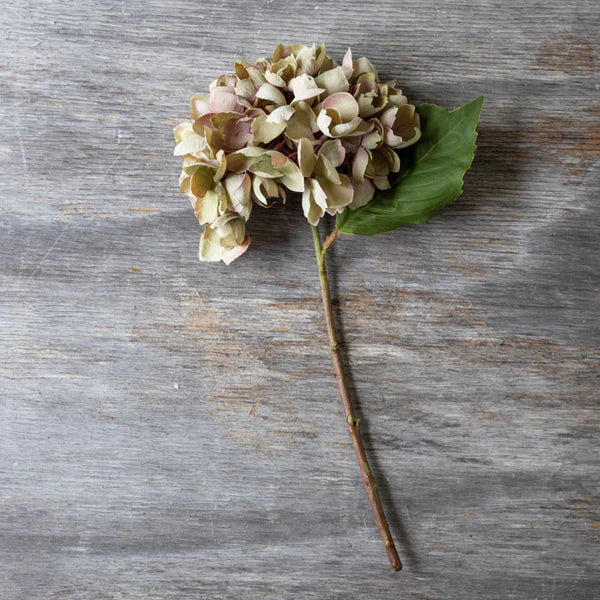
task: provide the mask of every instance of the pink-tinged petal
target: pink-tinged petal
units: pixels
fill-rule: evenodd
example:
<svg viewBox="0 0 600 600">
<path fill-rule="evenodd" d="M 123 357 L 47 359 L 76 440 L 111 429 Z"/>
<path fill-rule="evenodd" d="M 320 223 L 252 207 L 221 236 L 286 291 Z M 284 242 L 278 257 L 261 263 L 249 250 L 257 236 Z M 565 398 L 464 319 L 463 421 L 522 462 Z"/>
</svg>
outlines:
<svg viewBox="0 0 600 600">
<path fill-rule="evenodd" d="M 246 236 L 241 244 L 228 251 L 224 254 L 222 258 L 223 262 L 227 265 L 231 264 L 231 262 L 243 254 L 247 249 L 249 245 L 250 241 L 250 237 Z"/>
<path fill-rule="evenodd" d="M 369 155 L 368 151 L 364 147 L 360 147 L 355 155 L 354 160 L 352 166 L 352 177 L 355 183 L 362 183 L 364 180 L 365 171 L 367 167 L 369 160 Z"/>
<path fill-rule="evenodd" d="M 278 151 L 272 150 L 274 151 L 269 151 L 273 168 L 279 169 L 288 162 L 288 158 L 284 154 Z"/>
<path fill-rule="evenodd" d="M 278 88 L 267 82 L 266 82 L 261 85 L 256 94 L 256 97 L 262 99 L 272 102 L 279 106 L 285 105 L 287 103 L 285 98 L 282 92 Z"/>
<path fill-rule="evenodd" d="M 219 86 L 211 90 L 209 104 L 211 111 L 215 113 L 224 112 L 243 112 L 244 108 L 238 101 L 237 96 L 233 87 L 223 86 Z"/>
<path fill-rule="evenodd" d="M 349 206 L 350 209 L 355 210 L 368 203 L 373 197 L 376 189 L 369 179 L 365 179 L 362 183 L 358 183 L 354 184 L 354 193 L 353 200 Z"/>
<path fill-rule="evenodd" d="M 339 92 L 327 97 L 322 103 L 322 109 L 332 109 L 338 112 L 342 121 L 346 122 L 350 121 L 359 115 L 359 107 L 355 98 L 350 94 L 346 92 Z"/>
<path fill-rule="evenodd" d="M 240 120 L 242 119 L 228 122 L 223 132 L 224 140 L 226 148 L 229 152 L 238 150 L 252 143 L 253 136 L 251 128 L 252 120 Z"/>
<path fill-rule="evenodd" d="M 314 98 L 324 92 L 325 92 L 325 89 L 318 87 L 313 78 L 305 73 L 290 80 L 289 84 L 294 94 L 294 98 L 293 102 L 297 102 Z"/>
<path fill-rule="evenodd" d="M 197 120 L 203 115 L 211 112 L 209 96 L 205 95 L 201 95 L 197 96 L 192 96 L 190 102 L 190 114 L 193 120 Z"/>
<path fill-rule="evenodd" d="M 342 68 L 347 79 L 351 79 L 354 70 L 353 65 L 352 55 L 351 48 L 348 48 L 345 54 L 343 59 Z"/>
</svg>

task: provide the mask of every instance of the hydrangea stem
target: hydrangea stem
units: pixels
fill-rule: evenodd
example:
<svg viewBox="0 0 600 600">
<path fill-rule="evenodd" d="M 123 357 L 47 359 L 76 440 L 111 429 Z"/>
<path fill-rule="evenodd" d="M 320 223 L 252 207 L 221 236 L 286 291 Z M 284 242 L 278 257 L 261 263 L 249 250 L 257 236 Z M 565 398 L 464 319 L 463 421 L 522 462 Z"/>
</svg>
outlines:
<svg viewBox="0 0 600 600">
<path fill-rule="evenodd" d="M 374 515 L 375 521 L 381 535 L 392 569 L 397 571 L 403 567 L 398 555 L 377 489 L 375 480 L 368 463 L 364 447 L 359 430 L 359 420 L 355 416 L 351 401 L 347 383 L 344 373 L 339 344 L 337 340 L 330 292 L 325 261 L 325 256 L 318 228 L 311 225 L 315 251 L 318 268 L 324 310 L 335 376 L 344 410 L 348 431 L 351 438 L 360 469 L 367 496 Z"/>
</svg>

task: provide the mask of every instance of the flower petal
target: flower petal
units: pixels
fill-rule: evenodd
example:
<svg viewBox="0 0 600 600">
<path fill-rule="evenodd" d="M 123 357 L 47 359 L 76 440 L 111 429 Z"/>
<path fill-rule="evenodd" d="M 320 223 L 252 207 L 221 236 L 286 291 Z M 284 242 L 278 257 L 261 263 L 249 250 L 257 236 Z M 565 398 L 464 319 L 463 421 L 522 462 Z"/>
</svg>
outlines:
<svg viewBox="0 0 600 600">
<path fill-rule="evenodd" d="M 299 192 L 303 192 L 305 187 L 304 182 L 304 178 L 297 164 L 293 161 L 288 159 L 279 169 L 282 174 L 279 181 L 291 191 Z"/>
<path fill-rule="evenodd" d="M 328 96 L 338 92 L 348 92 L 349 84 L 342 67 L 338 66 L 333 69 L 323 72 L 314 79 L 319 88 L 324 88 Z"/>
<path fill-rule="evenodd" d="M 278 106 L 281 106 L 287 104 L 286 100 L 282 92 L 278 88 L 267 82 L 266 82 L 261 85 L 256 94 L 256 97 L 262 99 L 272 102 Z"/>
<path fill-rule="evenodd" d="M 244 108 L 238 101 L 237 96 L 233 87 L 225 86 L 217 86 L 212 89 L 210 95 L 209 104 L 211 112 L 217 113 L 222 112 L 243 112 Z"/>
<path fill-rule="evenodd" d="M 311 142 L 306 138 L 301 138 L 298 144 L 297 154 L 299 167 L 301 172 L 304 177 L 310 177 L 312 174 L 317 161 Z"/>
<path fill-rule="evenodd" d="M 321 108 L 324 109 L 334 109 L 340 116 L 342 122 L 348 122 L 358 116 L 359 112 L 359 107 L 357 102 L 353 96 L 346 92 L 338 92 L 327 97 L 322 103 Z"/>
<path fill-rule="evenodd" d="M 354 192 L 353 199 L 349 207 L 350 209 L 355 210 L 368 203 L 373 198 L 375 191 L 375 187 L 369 179 L 364 179 L 363 183 L 354 183 Z"/>
<path fill-rule="evenodd" d="M 188 154 L 195 154 L 200 153 L 206 149 L 207 145 L 207 141 L 205 137 L 193 132 L 192 134 L 188 135 L 179 142 L 175 147 L 173 153 L 176 156 L 180 156 Z"/>
<path fill-rule="evenodd" d="M 343 59 L 342 68 L 347 79 L 351 79 L 354 70 L 353 65 L 352 54 L 350 46 L 346 52 Z"/>
<path fill-rule="evenodd" d="M 352 166 L 352 177 L 354 182 L 358 183 L 362 183 L 364 180 L 365 171 L 367 167 L 369 160 L 369 155 L 368 151 L 364 147 L 360 147 L 355 155 L 354 160 Z"/>
<path fill-rule="evenodd" d="M 320 218 L 324 215 L 325 209 L 327 208 L 326 199 L 326 194 L 316 180 L 310 179 L 307 182 L 302 198 L 302 205 L 304 214 L 308 221 L 312 225 L 317 226 Z"/>
<path fill-rule="evenodd" d="M 205 114 L 212 112 L 210 106 L 209 96 L 205 95 L 198 95 L 196 96 L 192 96 L 190 102 L 190 114 L 192 119 L 196 120 Z"/>
<path fill-rule="evenodd" d="M 225 252 L 222 258 L 223 262 L 228 265 L 234 260 L 240 256 L 246 251 L 248 247 L 250 242 L 250 236 L 245 236 L 244 240 L 240 244 L 229 250 Z"/>
<path fill-rule="evenodd" d="M 354 189 L 350 180 L 347 176 L 340 174 L 340 183 L 337 184 L 325 179 L 319 179 L 318 182 L 327 196 L 327 212 L 333 216 L 336 212 L 342 212 L 344 208 L 350 204 L 353 199 Z"/>
<path fill-rule="evenodd" d="M 343 145 L 339 139 L 331 139 L 323 143 L 319 150 L 319 154 L 324 155 L 334 167 L 340 166 L 343 162 L 345 157 L 346 151 Z"/>
<path fill-rule="evenodd" d="M 285 134 L 290 140 L 298 140 L 302 138 L 306 138 L 312 141 L 314 137 L 313 133 L 319 130 L 313 109 L 305 102 L 301 101 L 294 105 L 295 112 L 289 119 L 287 128 Z"/>
<path fill-rule="evenodd" d="M 262 143 L 267 144 L 277 137 L 286 129 L 287 123 L 285 122 L 280 123 L 274 122 L 268 122 L 268 115 L 262 115 L 253 120 L 251 128 L 253 135 L 253 143 L 257 145 Z"/>
<path fill-rule="evenodd" d="M 286 105 L 279 107 L 275 109 L 269 114 L 267 118 L 267 122 L 272 123 L 283 123 L 288 121 L 294 113 L 296 111 L 292 106 Z"/>
<path fill-rule="evenodd" d="M 249 217 L 252 205 L 251 200 L 251 181 L 250 176 L 245 172 L 240 174 L 232 174 L 223 180 L 223 184 L 229 198 L 232 209 L 247 221 Z"/>
<path fill-rule="evenodd" d="M 314 79 L 305 73 L 290 80 L 289 85 L 294 94 L 294 98 L 293 103 L 314 98 L 324 92 L 325 92 L 325 89 L 318 87 Z"/>
</svg>

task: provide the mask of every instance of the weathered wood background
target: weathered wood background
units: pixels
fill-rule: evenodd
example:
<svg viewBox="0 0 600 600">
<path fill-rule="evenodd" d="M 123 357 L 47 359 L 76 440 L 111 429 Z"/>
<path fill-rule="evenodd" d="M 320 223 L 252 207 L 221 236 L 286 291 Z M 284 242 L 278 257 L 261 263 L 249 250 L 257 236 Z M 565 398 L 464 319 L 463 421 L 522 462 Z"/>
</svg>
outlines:
<svg viewBox="0 0 600 600">
<path fill-rule="evenodd" d="M 296 1 L 163 2 L 8 1 L 0 14 L 1 381 L 0 422 L 0 597 L 4 600 L 209 599 L 594 599 L 600 595 L 599 374 L 600 8 L 596 0 L 569 2 Z M 325 42 L 339 60 L 348 46 L 370 57 L 385 76 L 397 78 L 411 99 L 455 106 L 485 92 L 477 158 L 459 202 L 439 214 L 428 227 L 410 227 L 371 239 L 342 237 L 330 259 L 340 325 L 367 445 L 406 568 L 400 575 L 390 571 L 360 481 L 330 366 L 310 233 L 298 203 L 252 214 L 250 250 L 230 267 L 197 262 L 198 228 L 187 199 L 176 190 L 180 159 L 172 157 L 172 126 L 187 115 L 188 99 L 239 58 L 267 55 L 279 41 Z"/>
</svg>

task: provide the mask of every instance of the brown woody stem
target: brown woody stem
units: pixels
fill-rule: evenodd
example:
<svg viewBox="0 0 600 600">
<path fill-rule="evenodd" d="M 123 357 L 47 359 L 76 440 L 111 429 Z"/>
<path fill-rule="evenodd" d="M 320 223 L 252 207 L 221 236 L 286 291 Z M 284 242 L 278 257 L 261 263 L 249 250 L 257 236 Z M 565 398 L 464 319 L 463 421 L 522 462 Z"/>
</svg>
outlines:
<svg viewBox="0 0 600 600">
<path fill-rule="evenodd" d="M 344 373 L 339 344 L 337 339 L 324 253 L 318 228 L 311 225 L 316 258 L 318 266 L 322 298 L 335 375 L 345 414 L 348 431 L 351 438 L 359 465 L 365 490 L 387 553 L 392 569 L 397 571 L 401 569 L 402 565 L 395 546 L 377 489 L 375 480 L 369 466 L 359 430 L 359 420 L 355 416 L 351 401 L 347 383 Z M 334 242 L 337 236 L 327 238 L 332 240 L 329 245 Z"/>
</svg>

